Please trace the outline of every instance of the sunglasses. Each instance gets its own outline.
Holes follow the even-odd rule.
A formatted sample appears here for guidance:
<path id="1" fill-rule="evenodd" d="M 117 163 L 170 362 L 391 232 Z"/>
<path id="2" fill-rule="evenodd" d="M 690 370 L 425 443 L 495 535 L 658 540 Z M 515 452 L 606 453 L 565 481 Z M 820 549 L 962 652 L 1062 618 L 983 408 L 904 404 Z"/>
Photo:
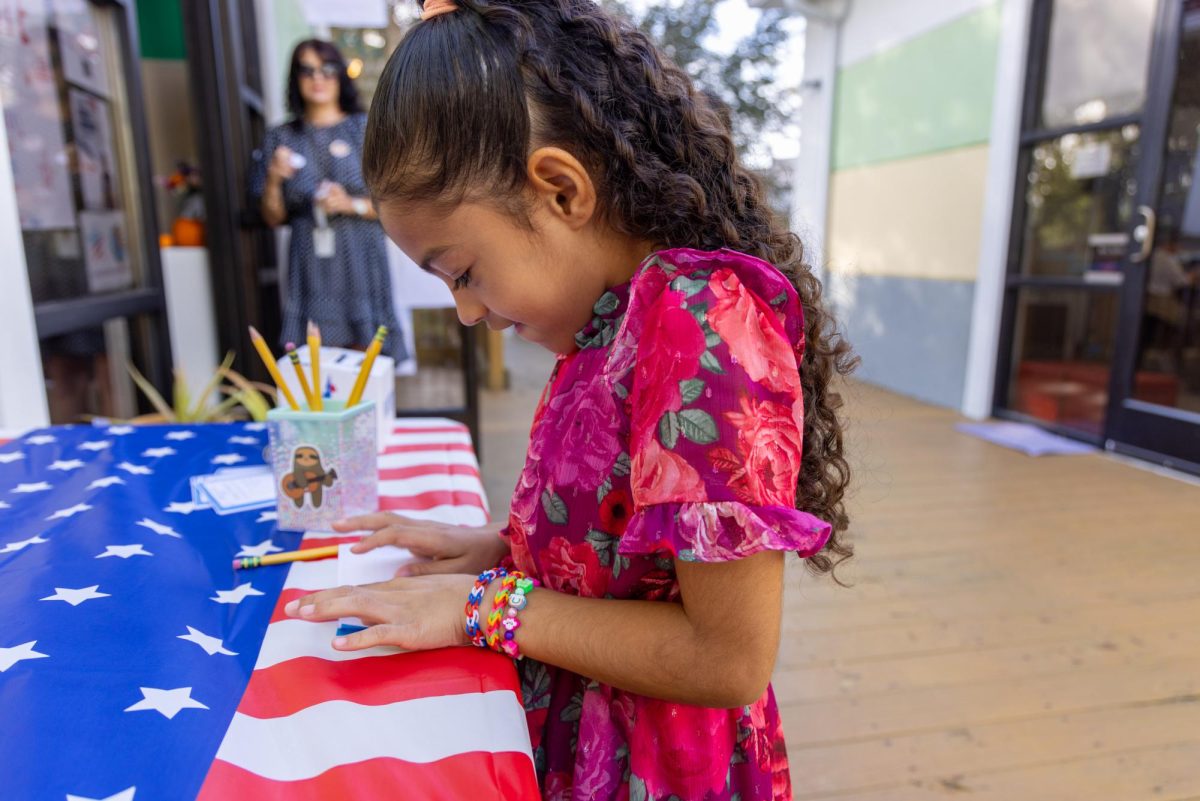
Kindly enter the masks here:
<path id="1" fill-rule="evenodd" d="M 300 65 L 298 68 L 298 77 L 310 79 L 315 77 L 318 73 L 324 77 L 330 79 L 337 77 L 341 71 L 339 67 L 335 63 L 325 62 L 318 68 L 308 65 Z"/>

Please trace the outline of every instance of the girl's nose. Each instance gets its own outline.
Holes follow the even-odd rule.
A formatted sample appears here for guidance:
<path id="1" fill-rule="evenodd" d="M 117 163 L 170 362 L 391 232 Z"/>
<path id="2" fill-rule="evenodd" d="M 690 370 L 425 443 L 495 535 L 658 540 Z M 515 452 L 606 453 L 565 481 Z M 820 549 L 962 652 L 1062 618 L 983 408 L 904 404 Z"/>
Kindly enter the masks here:
<path id="1" fill-rule="evenodd" d="M 468 326 L 473 326 L 478 324 L 484 320 L 487 315 L 487 309 L 484 305 L 463 296 L 466 293 L 459 293 L 455 297 L 457 311 L 459 318 L 463 325 Z"/>

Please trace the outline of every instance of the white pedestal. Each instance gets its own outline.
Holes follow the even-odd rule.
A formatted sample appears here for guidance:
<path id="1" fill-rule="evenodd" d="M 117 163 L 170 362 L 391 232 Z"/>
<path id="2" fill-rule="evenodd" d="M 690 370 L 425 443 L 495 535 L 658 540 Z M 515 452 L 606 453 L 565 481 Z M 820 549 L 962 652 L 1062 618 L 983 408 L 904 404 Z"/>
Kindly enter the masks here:
<path id="1" fill-rule="evenodd" d="M 221 363 L 218 353 L 214 302 L 212 294 L 207 249 L 200 247 L 170 247 L 161 249 L 163 279 L 173 363 L 183 374 L 193 401 Z"/>

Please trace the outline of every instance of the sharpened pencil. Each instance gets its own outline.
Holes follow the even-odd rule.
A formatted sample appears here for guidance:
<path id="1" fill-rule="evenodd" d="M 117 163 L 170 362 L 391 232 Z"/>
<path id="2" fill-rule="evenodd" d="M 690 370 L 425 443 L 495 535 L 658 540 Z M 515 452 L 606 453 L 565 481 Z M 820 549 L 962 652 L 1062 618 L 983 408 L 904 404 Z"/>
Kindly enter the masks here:
<path id="1" fill-rule="evenodd" d="M 309 561 L 336 557 L 340 546 L 334 545 L 265 555 L 233 559 L 233 566 L 234 570 L 255 568 L 263 566 L 288 563 L 298 561 Z"/>

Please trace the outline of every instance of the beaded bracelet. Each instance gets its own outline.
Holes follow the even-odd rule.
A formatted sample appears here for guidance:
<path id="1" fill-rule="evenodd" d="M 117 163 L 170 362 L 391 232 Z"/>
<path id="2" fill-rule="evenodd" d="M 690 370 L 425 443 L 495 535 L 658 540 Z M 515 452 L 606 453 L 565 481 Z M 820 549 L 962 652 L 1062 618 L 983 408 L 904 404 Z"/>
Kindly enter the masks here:
<path id="1" fill-rule="evenodd" d="M 503 639 L 499 641 L 500 648 L 496 649 L 519 661 L 522 657 L 515 639 L 515 631 L 521 626 L 517 614 L 527 606 L 527 594 L 538 585 L 537 580 L 523 577 L 516 579 L 508 598 L 508 607 L 503 620 L 504 633 Z"/>
<path id="2" fill-rule="evenodd" d="M 524 579 L 524 574 L 519 571 L 512 571 L 503 577 L 500 588 L 493 599 L 492 610 L 487 619 L 486 640 L 487 646 L 494 650 L 499 651 L 500 629 L 503 610 L 508 603 L 510 593 L 514 588 L 518 579 Z"/>
<path id="3" fill-rule="evenodd" d="M 480 647 L 486 647 L 487 643 L 479 624 L 479 607 L 490 583 L 498 577 L 503 577 L 507 575 L 507 570 L 498 567 L 486 570 L 479 574 L 469 595 L 465 608 L 465 630 L 473 645 Z"/>

